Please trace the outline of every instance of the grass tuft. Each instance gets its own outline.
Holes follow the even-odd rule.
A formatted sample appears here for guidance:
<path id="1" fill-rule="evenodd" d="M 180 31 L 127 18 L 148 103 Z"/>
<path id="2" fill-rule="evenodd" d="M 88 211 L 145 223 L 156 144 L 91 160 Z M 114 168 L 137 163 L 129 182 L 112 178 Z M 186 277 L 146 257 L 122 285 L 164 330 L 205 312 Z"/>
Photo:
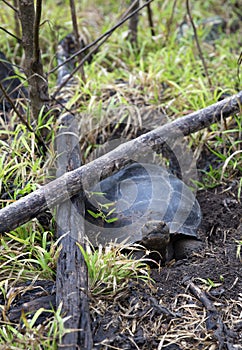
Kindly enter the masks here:
<path id="1" fill-rule="evenodd" d="M 94 249 L 90 243 L 88 242 L 85 250 L 80 244 L 79 247 L 84 257 L 87 266 L 89 279 L 89 284 L 90 290 L 93 296 L 115 294 L 127 287 L 130 280 L 141 280 L 147 283 L 152 281 L 149 274 L 149 268 L 144 259 L 133 259 L 132 256 L 121 253 L 124 249 L 125 245 L 119 245 L 115 246 L 110 244 L 110 245 L 103 247 L 99 245 L 98 249 Z"/>

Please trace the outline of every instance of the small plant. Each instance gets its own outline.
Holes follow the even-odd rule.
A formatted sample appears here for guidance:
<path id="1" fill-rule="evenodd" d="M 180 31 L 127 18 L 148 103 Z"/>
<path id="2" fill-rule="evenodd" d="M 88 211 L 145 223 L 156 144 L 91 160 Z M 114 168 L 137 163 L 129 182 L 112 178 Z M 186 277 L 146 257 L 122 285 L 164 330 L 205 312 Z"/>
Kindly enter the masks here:
<path id="1" fill-rule="evenodd" d="M 237 245 L 236 255 L 237 259 L 238 259 L 242 262 L 241 252 L 242 246 L 242 240 L 238 241 L 236 241 Z"/>
<path id="2" fill-rule="evenodd" d="M 53 238 L 51 233 L 43 230 L 41 226 L 36 222 L 34 226 L 31 222 L 7 234 L 1 238 L 1 244 L 2 248 L 0 252 L 0 285 L 3 285 L 8 277 L 10 275 L 12 280 L 19 281 L 36 278 L 36 276 L 48 279 L 53 279 L 55 275 L 54 270 L 58 254 L 58 250 L 56 247 L 56 243 L 53 242 Z"/>
<path id="3" fill-rule="evenodd" d="M 0 329 L 0 349 L 16 350 L 20 349 L 24 350 L 28 349 L 41 350 L 52 350 L 57 349 L 58 344 L 65 331 L 64 325 L 65 319 L 61 317 L 61 304 L 57 310 L 58 311 L 48 310 L 41 308 L 32 316 L 27 318 L 25 314 L 22 314 L 21 319 L 21 325 L 14 325 L 6 322 L 2 322 Z M 45 323 L 41 324 L 36 324 L 37 319 L 41 316 L 42 313 L 46 313 L 49 314 L 49 318 Z"/>
<path id="4" fill-rule="evenodd" d="M 220 283 L 217 283 L 213 281 L 209 278 L 205 279 L 201 278 L 197 278 L 195 279 L 203 283 L 208 289 L 208 291 L 213 288 L 217 288 L 217 287 L 221 286 L 221 282 L 223 282 L 223 277 L 222 279 L 220 275 Z"/>
<path id="5" fill-rule="evenodd" d="M 209 164 L 209 170 L 201 170 L 202 176 L 202 182 L 196 182 L 200 189 L 209 188 L 214 188 L 222 182 L 230 181 L 234 178 L 238 178 L 242 170 L 242 154 L 241 147 L 242 143 L 241 138 L 241 116 L 236 116 L 228 122 L 233 124 L 224 131 L 219 125 L 215 124 L 211 126 L 211 131 L 207 133 L 205 142 L 207 148 L 213 156 L 212 164 Z M 238 182 L 238 193 L 237 197 L 239 202 L 241 197 L 242 180 L 240 178 Z"/>
<path id="6" fill-rule="evenodd" d="M 84 257 L 87 266 L 89 278 L 90 289 L 93 295 L 107 295 L 119 292 L 127 286 L 130 280 L 135 279 L 135 280 L 139 279 L 145 281 L 146 283 L 151 281 L 149 274 L 149 268 L 143 259 L 134 260 L 129 256 L 123 254 L 122 251 L 125 247 L 125 245 L 114 246 L 110 245 L 103 248 L 100 244 L 96 251 L 88 241 L 86 247 L 86 251 L 80 244 L 79 247 Z"/>
<path id="7" fill-rule="evenodd" d="M 4 206 L 7 201 L 11 201 L 28 194 L 36 189 L 38 185 L 44 182 L 46 177 L 48 168 L 54 161 L 55 157 L 50 157 L 47 159 L 42 155 L 38 155 L 38 143 L 36 139 L 36 135 L 28 130 L 25 125 L 16 122 L 16 118 L 13 118 L 9 125 L 4 125 L 5 130 L 0 130 L 0 145 L 1 149 L 0 166 L 0 196 L 5 198 L 0 202 L 0 206 Z M 50 125 L 50 120 L 42 126 L 40 122 L 36 130 L 36 134 L 40 133 L 41 127 L 50 130 L 50 137 L 54 137 L 53 129 Z M 1 135 L 5 136 L 6 140 L 1 140 Z M 54 152 L 49 151 L 50 155 Z"/>
<path id="8" fill-rule="evenodd" d="M 112 218 L 107 218 L 115 212 L 115 208 L 110 209 L 111 206 L 112 208 L 115 204 L 115 202 L 105 203 L 104 204 L 97 201 L 96 200 L 97 208 L 97 212 L 95 212 L 89 209 L 87 210 L 90 215 L 95 219 L 101 218 L 101 219 L 107 223 L 111 223 L 116 221 L 119 219 L 114 217 Z M 89 195 L 90 197 L 94 195 L 103 196 L 106 194 L 102 192 L 90 192 Z"/>

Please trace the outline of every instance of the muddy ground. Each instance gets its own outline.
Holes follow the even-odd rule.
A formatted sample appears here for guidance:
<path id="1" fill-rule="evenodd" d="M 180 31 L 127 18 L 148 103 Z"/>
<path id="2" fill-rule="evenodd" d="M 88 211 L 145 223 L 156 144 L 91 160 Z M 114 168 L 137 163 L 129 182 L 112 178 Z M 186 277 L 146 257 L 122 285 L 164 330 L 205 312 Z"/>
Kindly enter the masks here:
<path id="1" fill-rule="evenodd" d="M 211 190 L 198 192 L 197 196 L 203 212 L 203 219 L 200 230 L 200 236 L 204 243 L 204 249 L 198 254 L 189 259 L 170 262 L 167 266 L 152 270 L 151 275 L 155 283 L 148 285 L 142 283 L 130 283 L 129 289 L 111 300 L 99 300 L 99 306 L 93 304 L 93 326 L 95 349 L 165 349 L 169 350 L 202 349 L 242 349 L 242 278 L 241 262 L 238 256 L 238 242 L 242 236 L 242 224 L 241 220 L 242 206 L 238 199 L 238 182 L 234 181 Z M 195 294 L 193 289 L 197 287 L 199 288 Z M 194 283 L 189 287 L 190 282 Z"/>

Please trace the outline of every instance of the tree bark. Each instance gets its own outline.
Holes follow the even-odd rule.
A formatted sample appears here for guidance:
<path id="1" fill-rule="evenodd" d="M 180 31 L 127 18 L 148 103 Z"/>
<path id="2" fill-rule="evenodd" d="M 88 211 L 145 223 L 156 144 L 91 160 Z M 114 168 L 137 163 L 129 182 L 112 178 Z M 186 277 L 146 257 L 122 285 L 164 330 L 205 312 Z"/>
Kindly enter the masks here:
<path id="1" fill-rule="evenodd" d="M 91 323 L 88 300 L 88 273 L 86 264 L 83 256 L 77 243 L 84 247 L 84 225 L 85 205 L 83 197 L 83 191 L 80 191 L 70 199 L 60 204 L 57 210 L 57 238 L 62 248 L 58 259 L 56 277 L 56 303 L 57 307 L 62 303 L 62 315 L 67 318 L 64 325 L 68 332 L 63 336 L 59 345 L 59 349 L 72 350 L 79 348 L 85 350 L 92 350 L 93 346 L 91 327 Z M 57 157 L 57 178 L 68 172 L 81 166 L 81 155 L 79 142 L 78 123 L 74 115 L 66 113 L 59 117 L 59 127 L 56 139 Z M 71 49 L 74 43 L 74 39 L 70 34 L 59 43 L 57 55 L 59 64 L 71 55 Z M 59 68 L 58 75 L 58 81 L 60 84 L 64 78 L 72 71 L 74 62 L 72 62 Z M 62 106 L 67 103 L 73 90 L 71 87 L 61 101 Z M 75 85 L 76 82 L 74 78 L 70 81 L 69 85 Z"/>
<path id="2" fill-rule="evenodd" d="M 31 103 L 31 109 L 34 120 L 37 120 L 39 114 L 41 110 L 49 100 L 48 91 L 48 83 L 46 78 L 44 75 L 40 52 L 39 43 L 39 22 L 41 13 L 35 13 L 34 2 L 33 0 L 19 0 L 19 8 L 20 20 L 22 28 L 22 42 L 25 53 L 25 60 L 24 65 L 25 73 L 27 77 L 29 86 L 29 95 Z M 41 2 L 37 0 L 38 10 L 39 12 L 41 9 Z"/>
<path id="3" fill-rule="evenodd" d="M 129 32 L 128 39 L 129 39 L 131 44 L 136 47 L 138 46 L 138 29 L 139 13 L 137 12 L 130 18 L 129 23 Z M 132 5 L 132 8 L 131 13 L 139 8 L 139 0 L 131 0 L 130 8 Z"/>
<path id="4" fill-rule="evenodd" d="M 186 136 L 192 133 L 207 127 L 212 124 L 241 111 L 242 99 L 242 91 L 235 95 L 210 106 L 169 123 L 126 143 L 122 144 L 112 151 L 97 159 L 85 165 L 66 174 L 10 205 L 0 210 L 0 232 L 10 231 L 32 219 L 42 211 L 51 208 L 75 195 L 83 189 L 85 190 L 90 188 L 101 179 L 105 178 L 115 171 L 120 169 L 133 161 L 140 159 L 153 148 L 159 147 L 163 147 L 182 135 Z"/>
<path id="5" fill-rule="evenodd" d="M 81 191 L 67 201 L 60 204 L 57 213 L 57 238 L 62 237 L 60 243 L 62 247 L 58 260 L 56 282 L 56 302 L 57 308 L 62 302 L 62 313 L 64 317 L 70 317 L 64 324 L 65 328 L 72 331 L 65 334 L 62 339 L 59 349 L 71 350 L 75 350 L 79 347 L 84 350 L 91 350 L 93 345 L 92 341 L 91 324 L 88 301 L 88 277 L 86 264 L 80 249 L 77 244 L 78 243 L 84 246 L 84 215 L 85 209 Z M 74 116 L 67 114 L 61 117 L 61 127 L 58 133 L 57 139 L 58 169 L 58 174 L 61 175 L 80 166 L 81 162 L 80 149 L 78 141 L 79 140 L 77 123 Z"/>

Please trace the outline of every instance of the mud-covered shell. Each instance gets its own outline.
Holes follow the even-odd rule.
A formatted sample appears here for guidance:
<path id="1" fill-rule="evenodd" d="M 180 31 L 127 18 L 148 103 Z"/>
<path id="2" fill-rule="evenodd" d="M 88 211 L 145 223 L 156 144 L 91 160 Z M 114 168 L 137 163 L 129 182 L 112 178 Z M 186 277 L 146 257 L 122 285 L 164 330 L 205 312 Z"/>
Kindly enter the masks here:
<path id="1" fill-rule="evenodd" d="M 143 240 L 142 239 L 141 227 L 148 221 L 153 220 L 165 221 L 169 228 L 171 234 L 181 234 L 196 237 L 198 227 L 202 218 L 200 207 L 192 191 L 180 180 L 169 172 L 166 168 L 151 164 L 138 164 L 136 163 L 126 167 L 115 174 L 98 183 L 93 189 L 87 207 L 92 213 L 96 213 L 101 209 L 103 218 L 95 218 L 91 215 L 87 214 L 86 226 L 87 234 L 91 242 L 96 245 L 98 243 L 105 244 L 111 241 L 121 242 L 125 240 L 131 243 Z M 110 216 L 109 213 L 112 209 L 116 209 Z M 112 222 L 108 222 L 112 218 L 118 219 Z M 107 203 L 111 205 L 105 209 Z"/>

